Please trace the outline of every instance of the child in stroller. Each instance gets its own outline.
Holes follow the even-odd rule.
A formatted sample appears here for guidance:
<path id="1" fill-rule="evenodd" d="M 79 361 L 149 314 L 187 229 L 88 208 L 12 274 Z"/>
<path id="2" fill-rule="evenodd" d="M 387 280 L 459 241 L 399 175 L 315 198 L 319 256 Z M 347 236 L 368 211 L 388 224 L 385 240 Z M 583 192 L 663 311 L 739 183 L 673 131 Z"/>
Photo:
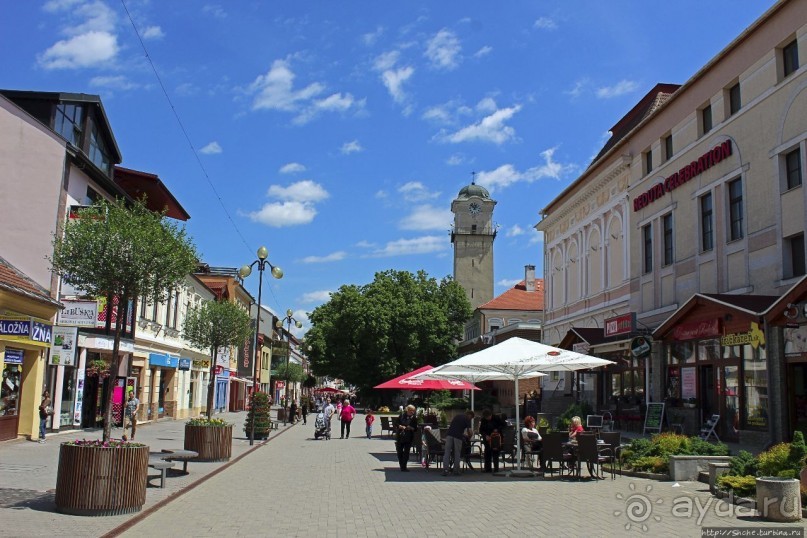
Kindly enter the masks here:
<path id="1" fill-rule="evenodd" d="M 331 435 L 330 426 L 329 422 L 325 415 L 322 411 L 317 414 L 315 421 L 315 439 L 318 439 L 323 436 L 326 440 L 330 440 Z"/>

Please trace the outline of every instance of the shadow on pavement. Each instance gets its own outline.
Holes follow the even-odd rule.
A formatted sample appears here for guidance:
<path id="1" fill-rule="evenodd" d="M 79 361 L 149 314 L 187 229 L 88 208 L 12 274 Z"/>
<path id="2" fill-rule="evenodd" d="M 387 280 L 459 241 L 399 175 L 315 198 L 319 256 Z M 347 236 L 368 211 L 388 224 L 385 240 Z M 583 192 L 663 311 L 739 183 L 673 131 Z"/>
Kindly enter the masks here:
<path id="1" fill-rule="evenodd" d="M 369 453 L 373 456 L 380 461 L 397 462 L 398 461 L 396 453 L 382 452 L 384 453 Z"/>
<path id="2" fill-rule="evenodd" d="M 55 513 L 55 492 L 46 492 L 30 490 L 0 488 L 0 508 L 23 509 L 29 509 L 44 512 L 50 512 Z"/>

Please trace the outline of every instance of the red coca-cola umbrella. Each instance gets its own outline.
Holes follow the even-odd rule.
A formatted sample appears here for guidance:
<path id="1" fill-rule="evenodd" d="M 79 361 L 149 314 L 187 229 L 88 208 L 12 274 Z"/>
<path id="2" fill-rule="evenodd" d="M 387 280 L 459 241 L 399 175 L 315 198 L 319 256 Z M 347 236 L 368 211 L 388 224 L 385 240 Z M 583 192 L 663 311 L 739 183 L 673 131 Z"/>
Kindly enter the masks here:
<path id="1" fill-rule="evenodd" d="M 480 390 L 479 388 L 468 382 L 457 379 L 445 378 L 447 379 L 412 379 L 416 375 L 434 368 L 431 366 L 427 365 L 378 385 L 373 388 L 378 389 L 392 389 L 417 391 L 422 390 Z"/>

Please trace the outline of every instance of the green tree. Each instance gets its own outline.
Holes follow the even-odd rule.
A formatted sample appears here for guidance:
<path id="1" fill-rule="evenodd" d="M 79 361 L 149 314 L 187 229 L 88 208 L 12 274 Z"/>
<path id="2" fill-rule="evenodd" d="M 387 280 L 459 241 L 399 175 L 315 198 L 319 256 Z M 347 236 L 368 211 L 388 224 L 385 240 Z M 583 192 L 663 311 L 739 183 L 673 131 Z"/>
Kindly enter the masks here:
<path id="1" fill-rule="evenodd" d="M 247 312 L 232 302 L 207 301 L 197 308 L 189 310 L 183 325 L 183 337 L 198 349 L 208 350 L 211 354 L 211 359 L 207 401 L 207 415 L 209 419 L 212 415 L 215 381 L 215 367 L 219 348 L 242 345 L 247 339 L 252 337 L 252 328 L 250 316 Z"/>
<path id="2" fill-rule="evenodd" d="M 185 276 L 193 272 L 199 262 L 196 249 L 183 227 L 178 226 L 163 214 L 152 212 L 141 202 L 130 204 L 120 200 L 113 202 L 103 200 L 79 212 L 78 218 L 69 220 L 62 235 L 54 235 L 51 263 L 53 271 L 61 276 L 64 282 L 93 297 L 103 296 L 117 299 L 120 306 L 114 329 L 114 340 L 111 370 L 115 376 L 120 368 L 119 352 L 122 323 L 128 316 L 127 309 L 129 302 L 139 297 L 151 302 L 164 302 Z M 111 436 L 113 391 L 109 391 L 109 401 L 105 411 L 103 438 L 107 442 Z"/>
<path id="3" fill-rule="evenodd" d="M 312 327 L 306 334 L 306 342 L 310 346 L 309 357 L 316 375 L 336 377 L 365 390 L 385 380 L 425 364 L 440 365 L 456 358 L 456 343 L 463 335 L 463 325 L 473 312 L 461 286 L 448 277 L 438 281 L 421 271 L 415 274 L 404 271 L 389 270 L 376 274 L 373 282 L 364 286 L 346 285 L 333 294 L 328 302 L 316 308 L 310 315 Z"/>
<path id="4" fill-rule="evenodd" d="M 288 383 L 294 383 L 301 382 L 306 379 L 306 375 L 301 365 L 294 362 L 283 363 L 283 365 L 277 376 L 278 378 L 287 382 Z"/>

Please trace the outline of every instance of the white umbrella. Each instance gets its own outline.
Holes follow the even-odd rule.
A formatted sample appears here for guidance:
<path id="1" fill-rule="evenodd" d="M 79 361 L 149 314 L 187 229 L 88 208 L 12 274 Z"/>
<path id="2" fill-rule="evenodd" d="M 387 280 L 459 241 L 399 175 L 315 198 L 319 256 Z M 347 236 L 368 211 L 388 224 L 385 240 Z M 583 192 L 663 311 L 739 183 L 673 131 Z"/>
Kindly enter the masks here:
<path id="1" fill-rule="evenodd" d="M 442 372 L 439 366 L 411 377 L 414 379 L 459 379 L 476 385 L 477 383 L 486 381 L 511 380 L 513 376 L 496 372 L 484 372 L 476 370 L 458 371 L 454 371 L 450 374 Z M 539 372 L 534 372 L 522 376 L 522 379 L 546 376 L 547 374 Z M 475 410 L 474 399 L 474 391 L 471 391 L 471 410 Z"/>
<path id="2" fill-rule="evenodd" d="M 610 361 L 562 349 L 517 337 L 513 337 L 493 346 L 460 358 L 435 369 L 446 375 L 455 375 L 459 372 L 477 371 L 501 374 L 514 381 L 516 398 L 518 396 L 518 381 L 534 373 L 552 371 L 571 371 L 594 368 L 614 363 Z M 518 474 L 521 474 L 521 434 L 516 434 L 517 450 L 516 454 Z M 519 406 L 516 404 L 516 430 L 520 428 Z"/>

